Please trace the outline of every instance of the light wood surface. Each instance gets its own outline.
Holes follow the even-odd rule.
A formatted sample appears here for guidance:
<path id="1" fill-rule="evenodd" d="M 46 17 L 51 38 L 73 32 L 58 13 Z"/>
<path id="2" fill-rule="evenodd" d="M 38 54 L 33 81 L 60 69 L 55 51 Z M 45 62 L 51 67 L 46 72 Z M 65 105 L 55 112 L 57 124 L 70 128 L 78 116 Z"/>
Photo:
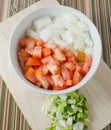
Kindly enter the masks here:
<path id="1" fill-rule="evenodd" d="M 37 8 L 40 8 L 48 5 L 55 4 L 59 4 L 54 0 L 41 0 L 41 1 L 33 5 L 19 13 L 0 24 L 0 72 L 15 100 L 26 118 L 33 130 L 44 130 L 46 126 L 47 127 L 50 122 L 43 114 L 41 108 L 42 105 L 46 99 L 46 96 L 33 91 L 22 84 L 22 82 L 17 78 L 10 65 L 9 61 L 8 48 L 8 44 L 10 36 L 10 34 L 13 28 L 19 19 L 25 14 Z M 111 122 L 111 72 L 110 70 L 105 63 L 104 63 L 102 59 L 99 68 L 97 72 L 94 76 L 80 91 L 85 94 L 88 100 L 89 108 L 89 117 L 90 121 L 89 126 L 89 130 L 100 130 L 105 127 L 105 126 Z"/>

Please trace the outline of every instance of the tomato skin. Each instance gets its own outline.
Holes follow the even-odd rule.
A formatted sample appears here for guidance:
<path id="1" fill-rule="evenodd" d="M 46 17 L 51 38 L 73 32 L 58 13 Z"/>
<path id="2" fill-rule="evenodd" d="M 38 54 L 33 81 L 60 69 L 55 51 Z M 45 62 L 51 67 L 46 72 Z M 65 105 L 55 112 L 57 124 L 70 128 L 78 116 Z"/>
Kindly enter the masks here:
<path id="1" fill-rule="evenodd" d="M 61 67 L 61 73 L 64 80 L 70 80 L 71 78 L 70 73 L 67 68 Z"/>
<path id="2" fill-rule="evenodd" d="M 38 69 L 35 70 L 35 75 L 39 82 L 42 84 L 43 88 L 48 89 L 49 85 L 49 83 L 46 78 L 42 75 L 42 72 Z"/>
<path id="3" fill-rule="evenodd" d="M 65 61 L 66 59 L 65 55 L 63 54 L 60 48 L 55 48 L 54 50 L 55 56 L 58 61 Z"/>
<path id="4" fill-rule="evenodd" d="M 64 86 L 64 81 L 61 75 L 53 75 L 51 76 L 54 82 L 55 86 L 60 86 L 60 87 Z"/>
<path id="5" fill-rule="evenodd" d="M 73 85 L 75 85 L 80 82 L 81 78 L 81 74 L 77 71 L 75 71 L 73 77 Z"/>
<path id="6" fill-rule="evenodd" d="M 35 70 L 31 67 L 29 67 L 25 72 L 24 76 L 26 76 L 24 77 L 33 83 L 36 83 L 37 82 L 37 78 L 35 76 Z"/>
<path id="7" fill-rule="evenodd" d="M 48 56 L 52 53 L 50 49 L 48 48 L 44 48 L 42 49 L 43 57 L 44 57 Z"/>
<path id="8" fill-rule="evenodd" d="M 48 64 L 51 65 L 55 65 L 55 62 L 52 56 L 50 55 L 41 59 L 41 62 L 46 65 Z"/>
<path id="9" fill-rule="evenodd" d="M 26 66 L 40 66 L 41 65 L 41 61 L 37 58 L 33 57 L 29 57 L 26 63 Z"/>
<path id="10" fill-rule="evenodd" d="M 63 90 L 69 87 L 66 86 L 61 86 L 63 87 L 59 86 L 53 86 L 53 90 Z"/>
<path id="11" fill-rule="evenodd" d="M 75 64 L 72 63 L 74 62 L 67 62 L 64 64 L 64 68 L 65 66 L 68 70 L 72 71 L 75 70 Z"/>
<path id="12" fill-rule="evenodd" d="M 44 46 L 45 44 L 45 42 L 41 39 L 36 39 L 36 45 L 39 46 Z"/>

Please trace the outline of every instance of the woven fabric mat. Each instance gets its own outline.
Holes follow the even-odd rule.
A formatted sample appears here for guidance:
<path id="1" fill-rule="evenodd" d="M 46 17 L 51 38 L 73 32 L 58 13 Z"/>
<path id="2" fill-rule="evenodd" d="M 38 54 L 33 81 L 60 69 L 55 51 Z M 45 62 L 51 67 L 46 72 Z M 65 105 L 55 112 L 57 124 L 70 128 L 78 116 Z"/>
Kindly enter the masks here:
<path id="1" fill-rule="evenodd" d="M 102 55 L 104 60 L 111 69 L 111 15 L 111 0 L 58 0 L 58 1 L 60 4 L 69 6 L 79 10 L 85 14 L 91 19 L 98 29 L 102 39 L 103 50 L 103 54 Z M 0 77 L 0 119 L 0 130 L 31 130 L 31 128 L 28 124 L 28 123 L 13 98 L 6 86 L 4 82 Z M 15 14 L 20 11 L 29 6 L 40 0 L 0 0 L 0 22 Z M 111 124 L 110 124 L 103 129 L 105 130 L 111 130 Z"/>

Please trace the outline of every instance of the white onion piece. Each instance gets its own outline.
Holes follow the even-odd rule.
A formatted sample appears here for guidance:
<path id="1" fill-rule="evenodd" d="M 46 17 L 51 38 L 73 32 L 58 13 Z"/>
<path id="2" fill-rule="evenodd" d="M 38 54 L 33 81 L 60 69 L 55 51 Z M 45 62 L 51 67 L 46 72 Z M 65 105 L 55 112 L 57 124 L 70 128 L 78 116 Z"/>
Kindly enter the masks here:
<path id="1" fill-rule="evenodd" d="M 51 24 L 52 22 L 51 18 L 48 16 L 44 16 L 46 17 L 37 18 L 39 19 L 34 20 L 34 26 L 35 26 L 39 29 L 40 29 L 46 26 Z"/>
<path id="2" fill-rule="evenodd" d="M 68 21 L 75 23 L 80 20 L 78 17 L 71 14 L 63 14 L 61 17 L 63 20 Z"/>
<path id="3" fill-rule="evenodd" d="M 90 46 L 88 47 L 93 47 L 93 43 L 92 40 L 88 39 L 90 38 L 85 38 L 85 41 L 86 45 Z"/>
<path id="4" fill-rule="evenodd" d="M 93 53 L 93 48 L 91 47 L 86 47 L 84 50 L 84 52 L 88 55 L 92 55 Z"/>
<path id="5" fill-rule="evenodd" d="M 27 29 L 26 34 L 27 36 L 37 39 L 41 38 L 40 37 L 38 33 L 29 29 Z"/>
<path id="6" fill-rule="evenodd" d="M 82 30 L 83 31 L 89 31 L 89 28 L 87 24 L 86 24 L 82 21 L 78 21 L 77 24 L 78 28 Z"/>
<path id="7" fill-rule="evenodd" d="M 82 122 L 77 122 L 74 126 L 73 130 L 83 130 L 83 126 L 84 127 Z"/>
<path id="8" fill-rule="evenodd" d="M 72 125 L 73 119 L 72 117 L 68 117 L 67 121 L 67 125 Z"/>
<path id="9" fill-rule="evenodd" d="M 39 32 L 40 36 L 40 38 L 47 42 L 51 37 L 52 36 L 52 32 L 51 31 L 47 29 L 43 29 L 43 30 Z"/>
<path id="10" fill-rule="evenodd" d="M 74 42 L 74 38 L 73 34 L 69 31 L 65 31 L 62 33 L 62 37 L 64 41 L 66 41 L 67 44 L 70 44 Z"/>
<path id="11" fill-rule="evenodd" d="M 62 127 L 67 128 L 67 122 L 64 120 L 59 120 L 59 124 L 60 123 Z"/>

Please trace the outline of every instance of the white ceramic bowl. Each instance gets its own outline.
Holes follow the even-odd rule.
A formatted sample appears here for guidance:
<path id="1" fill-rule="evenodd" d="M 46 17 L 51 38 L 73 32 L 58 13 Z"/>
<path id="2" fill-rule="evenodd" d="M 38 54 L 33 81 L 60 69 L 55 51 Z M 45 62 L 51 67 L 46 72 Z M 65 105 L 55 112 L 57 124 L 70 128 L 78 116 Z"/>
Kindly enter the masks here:
<path id="1" fill-rule="evenodd" d="M 100 37 L 98 32 L 96 28 L 92 22 L 83 14 L 79 11 L 69 7 L 63 6 L 51 6 L 43 8 L 42 8 L 38 10 L 34 10 L 34 11 L 29 13 L 20 20 L 15 27 L 13 31 L 10 39 L 9 50 L 9 56 L 11 64 L 12 67 L 16 74 L 24 84 L 24 86 L 28 87 L 33 90 L 39 92 L 46 94 L 56 95 L 57 94 L 63 94 L 74 91 L 81 88 L 82 87 L 90 80 L 95 73 L 99 65 L 101 58 L 102 45 Z M 17 55 L 18 49 L 18 45 L 19 39 L 23 37 L 25 34 L 26 29 L 30 27 L 32 23 L 33 20 L 36 19 L 41 16 L 47 16 L 45 15 L 52 16 L 57 16 L 64 13 L 69 13 L 74 15 L 78 17 L 83 21 L 89 26 L 91 36 L 94 43 L 93 61 L 90 70 L 86 76 L 76 85 L 67 89 L 56 91 L 51 90 L 47 90 L 37 87 L 24 78 L 23 74 L 20 67 Z"/>

